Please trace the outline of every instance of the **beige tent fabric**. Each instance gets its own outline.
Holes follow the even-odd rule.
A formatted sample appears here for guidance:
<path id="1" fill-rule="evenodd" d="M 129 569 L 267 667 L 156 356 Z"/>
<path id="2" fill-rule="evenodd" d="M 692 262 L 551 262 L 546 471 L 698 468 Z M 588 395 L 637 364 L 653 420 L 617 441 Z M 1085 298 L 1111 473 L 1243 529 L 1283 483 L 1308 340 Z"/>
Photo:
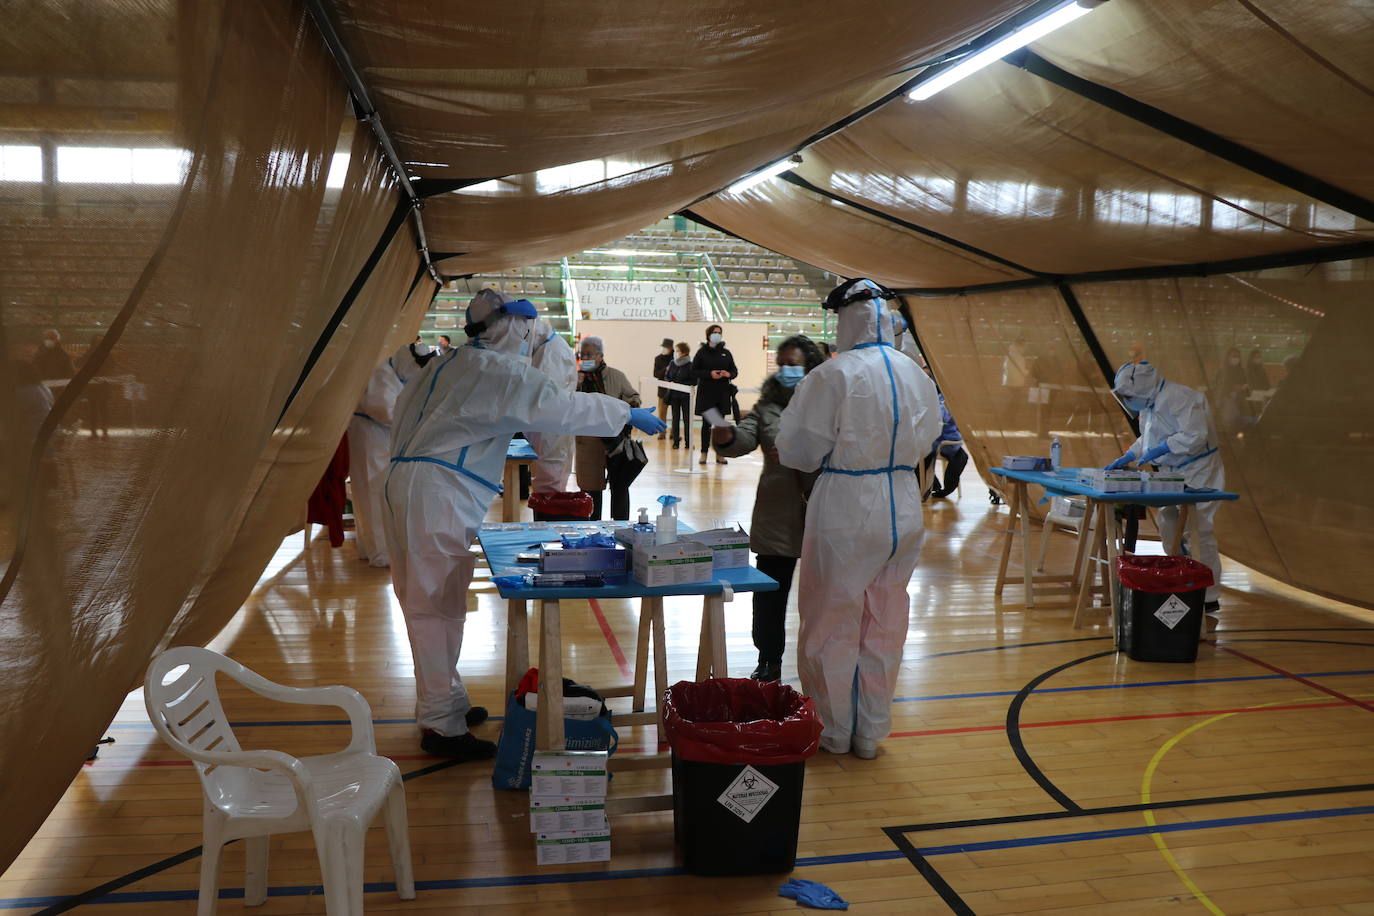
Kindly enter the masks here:
<path id="1" fill-rule="evenodd" d="M 808 151 L 798 173 L 819 186 L 1042 272 L 1067 273 L 1231 258 L 1374 238 L 1374 226 L 1219 159 L 1009 65 L 996 64 L 922 103 L 900 100 Z"/>
<path id="2" fill-rule="evenodd" d="M 1374 174 L 1367 165 L 1374 157 L 1374 12 L 1367 3 L 1295 2 L 1280 0 L 1154 0 L 1136 3 L 1113 0 L 1069 27 L 1036 43 L 1035 50 L 1053 63 L 1093 82 L 1101 83 L 1355 193 L 1374 199 Z"/>
<path id="3" fill-rule="evenodd" d="M 449 14 L 436 5 L 404 2 L 381 4 L 341 0 L 335 5 L 354 59 L 373 88 L 384 121 L 420 176 L 459 178 L 499 177 L 676 143 L 685 145 L 664 162 L 709 151 L 692 140 L 733 125 L 746 131 L 790 107 L 805 106 L 837 90 L 867 85 L 960 45 L 1029 4 L 1029 0 L 918 0 L 914 2 L 794 0 L 614 3 L 601 0 L 484 4 Z"/>
<path id="4" fill-rule="evenodd" d="M 65 43 L 65 5 L 51 3 L 25 39 L 59 52 L 32 60 L 40 88 L 64 85 L 58 75 L 78 72 L 97 84 L 125 77 L 130 60 L 106 58 L 106 50 L 147 44 L 150 69 L 173 63 L 169 85 L 147 79 L 126 89 L 132 99 L 177 119 L 170 133 L 34 132 L 42 111 L 25 110 L 0 132 L 4 144 L 34 143 L 55 150 L 39 182 L 6 182 L 21 199 L 0 205 L 5 227 L 0 328 L 8 357 L 0 390 L 0 567 L 5 573 L 0 621 L 0 807 L 6 813 L 0 864 L 9 862 L 66 787 L 174 620 L 182 638 L 205 638 L 238 607 L 259 570 L 264 544 L 275 545 L 285 532 L 275 513 L 303 503 L 318 472 L 318 454 L 333 447 L 352 403 L 419 265 L 412 239 L 400 240 L 349 319 L 362 336 L 343 335 L 319 367 L 345 389 L 328 401 L 303 388 L 286 446 L 272 437 L 277 417 L 330 313 L 376 243 L 397 199 L 373 149 L 356 144 L 344 188 L 325 189 L 326 175 L 340 138 L 346 96 L 334 65 L 302 11 L 273 3 L 180 4 L 161 29 L 130 16 L 102 42 Z M 27 363 L 44 323 L 105 329 L 99 347 L 70 333 L 64 343 L 89 364 L 59 395 L 31 470 L 28 447 L 43 406 Z M 188 149 L 179 185 L 173 147 L 173 174 L 145 162 L 100 183 L 74 181 L 64 146 L 168 148 L 174 136 Z M 109 407 L 109 437 L 90 435 L 92 399 L 101 387 Z M 255 494 L 273 496 L 271 509 L 252 502 Z"/>
<path id="5" fill-rule="evenodd" d="M 721 194 L 692 206 L 693 212 L 753 242 L 844 276 L 868 276 L 892 287 L 943 287 L 1027 279 L 1028 275 L 779 180 L 774 180 L 753 186 L 741 194 Z"/>

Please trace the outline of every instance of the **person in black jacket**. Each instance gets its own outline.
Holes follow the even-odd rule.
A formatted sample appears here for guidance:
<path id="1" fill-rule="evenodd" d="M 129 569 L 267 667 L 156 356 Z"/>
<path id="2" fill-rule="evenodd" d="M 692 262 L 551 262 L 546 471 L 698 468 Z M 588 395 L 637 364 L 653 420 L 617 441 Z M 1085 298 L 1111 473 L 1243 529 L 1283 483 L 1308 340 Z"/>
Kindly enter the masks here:
<path id="1" fill-rule="evenodd" d="M 709 408 L 716 408 L 723 416 L 732 412 L 732 399 L 736 389 L 731 381 L 739 375 L 733 356 L 724 345 L 721 325 L 713 324 L 706 329 L 706 340 L 695 354 L 692 364 L 693 373 L 697 386 L 695 413 L 700 416 Z M 698 464 L 706 465 L 710 445 L 710 423 L 703 418 L 701 429 L 701 456 Z M 728 461 L 718 455 L 716 462 L 723 465 Z"/>
<path id="2" fill-rule="evenodd" d="M 654 357 L 653 372 L 653 378 L 661 380 L 665 379 L 667 371 L 673 360 L 673 349 L 674 343 L 671 337 L 666 337 L 661 341 L 660 352 Z M 668 389 L 658 388 L 658 416 L 666 421 L 668 416 Z M 666 431 L 657 437 L 661 440 L 666 437 Z"/>
<path id="3" fill-rule="evenodd" d="M 691 395 L 687 392 L 668 389 L 666 399 L 671 411 L 672 448 L 676 450 L 685 442 L 686 447 L 690 452 L 691 444 L 690 420 L 686 417 Z M 666 381 L 688 386 L 695 386 L 695 379 L 692 369 L 690 346 L 684 342 L 679 342 L 675 345 L 676 353 L 675 357 L 669 364 L 664 377 Z"/>

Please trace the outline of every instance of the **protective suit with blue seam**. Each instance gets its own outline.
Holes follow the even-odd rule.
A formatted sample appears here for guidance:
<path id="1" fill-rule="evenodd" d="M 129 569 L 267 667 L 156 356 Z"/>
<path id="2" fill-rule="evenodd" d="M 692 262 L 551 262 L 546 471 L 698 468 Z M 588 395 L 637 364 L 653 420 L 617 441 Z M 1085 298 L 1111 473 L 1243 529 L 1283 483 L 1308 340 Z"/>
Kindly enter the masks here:
<path id="1" fill-rule="evenodd" d="M 392 563 L 393 585 L 405 617 L 415 663 L 418 723 L 427 734 L 422 746 L 433 753 L 449 739 L 466 735 L 471 703 L 457 669 L 474 560 L 469 547 L 499 488 L 511 434 L 521 430 L 560 434 L 615 435 L 631 419 L 628 405 L 611 397 L 565 391 L 529 362 L 535 323 L 532 307 L 506 312 L 520 305 L 493 291 L 482 290 L 468 309 L 470 343 L 432 360 L 405 387 L 396 407 L 391 464 L 384 491 L 388 508 L 386 532 Z"/>
<path id="2" fill-rule="evenodd" d="M 906 590 L 923 542 L 922 508 L 916 469 L 941 427 L 935 385 L 916 364 L 893 347 L 897 324 L 881 298 L 861 298 L 839 307 L 836 344 L 840 355 L 811 371 L 800 384 L 782 417 L 776 444 L 781 462 L 800 471 L 822 470 L 808 503 L 798 589 L 800 621 L 798 668 L 804 691 L 814 698 L 823 724 L 821 747 L 835 753 L 876 754 L 877 742 L 890 732 L 890 710 L 908 627 L 909 598 Z M 863 279 L 849 288 L 855 296 L 880 287 Z"/>
<path id="3" fill-rule="evenodd" d="M 405 381 L 396 369 L 394 357 L 388 357 L 372 371 L 349 425 L 348 432 L 350 478 L 352 482 L 352 500 L 358 556 L 374 567 L 384 568 L 390 565 L 382 526 L 385 514 L 383 491 L 386 473 L 389 468 L 391 429 L 395 404 Z M 415 366 L 407 351 L 404 360 Z"/>
<path id="4" fill-rule="evenodd" d="M 531 470 L 531 493 L 565 493 L 574 462 L 575 436 L 556 434 L 531 430 L 526 434 L 539 459 L 533 463 Z M 576 357 L 570 345 L 542 318 L 535 322 L 533 337 L 532 365 L 551 379 L 564 391 L 573 392 L 577 386 Z"/>
<path id="5" fill-rule="evenodd" d="M 1122 457 L 1126 462 L 1154 463 L 1161 468 L 1182 473 L 1186 487 L 1220 489 L 1225 487 L 1224 468 L 1218 448 L 1219 440 L 1206 397 L 1192 388 L 1165 380 L 1156 367 L 1148 362 L 1123 364 L 1115 377 L 1113 390 L 1126 406 L 1139 414 L 1141 435 Z M 1186 531 L 1182 542 L 1188 553 L 1211 568 L 1216 584 L 1207 590 L 1205 600 L 1213 611 L 1220 594 L 1221 563 L 1214 525 L 1219 502 L 1196 503 L 1190 510 L 1196 514 L 1196 545 Z M 1177 506 L 1158 509 L 1156 516 L 1161 535 L 1167 544 L 1178 535 L 1181 514 Z"/>

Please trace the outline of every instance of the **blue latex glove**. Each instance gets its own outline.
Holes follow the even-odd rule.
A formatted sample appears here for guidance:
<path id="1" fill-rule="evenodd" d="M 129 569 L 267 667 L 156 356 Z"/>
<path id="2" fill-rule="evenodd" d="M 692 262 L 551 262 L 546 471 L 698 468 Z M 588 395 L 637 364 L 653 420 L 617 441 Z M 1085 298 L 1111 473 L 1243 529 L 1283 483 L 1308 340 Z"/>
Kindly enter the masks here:
<path id="1" fill-rule="evenodd" d="M 1153 463 L 1159 458 L 1170 453 L 1167 443 L 1162 443 L 1150 449 L 1140 459 L 1140 464 L 1146 464 Z"/>
<path id="2" fill-rule="evenodd" d="M 804 879 L 791 879 L 780 886 L 778 892 L 779 896 L 795 899 L 800 904 L 813 908 L 847 910 L 849 904 L 830 888 L 822 884 Z"/>
<path id="3" fill-rule="evenodd" d="M 629 420 L 630 424 L 640 431 L 650 435 L 655 435 L 665 430 L 667 425 L 664 421 L 654 415 L 655 407 L 631 407 Z"/>
<path id="4" fill-rule="evenodd" d="M 1127 451 L 1126 453 L 1104 468 L 1106 470 L 1115 470 L 1123 468 L 1135 461 L 1136 457 L 1133 451 Z"/>

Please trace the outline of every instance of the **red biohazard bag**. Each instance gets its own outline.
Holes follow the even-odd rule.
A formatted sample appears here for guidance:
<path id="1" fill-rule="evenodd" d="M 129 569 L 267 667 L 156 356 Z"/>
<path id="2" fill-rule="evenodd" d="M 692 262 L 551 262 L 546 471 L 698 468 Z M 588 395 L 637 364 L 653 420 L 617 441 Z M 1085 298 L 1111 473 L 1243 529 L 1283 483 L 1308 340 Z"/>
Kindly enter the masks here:
<path id="1" fill-rule="evenodd" d="M 532 511 L 554 516 L 563 516 L 579 519 L 590 519 L 594 509 L 593 499 L 588 493 L 580 491 L 573 492 L 534 493 L 529 496 L 528 505 Z"/>
<path id="2" fill-rule="evenodd" d="M 1117 558 L 1117 575 L 1123 586 L 1142 592 L 1157 594 L 1174 594 L 1208 588 L 1214 584 L 1214 576 L 1210 567 L 1192 558 L 1177 556 L 1142 556 L 1126 553 Z"/>
<path id="3" fill-rule="evenodd" d="M 816 753 L 822 728 L 812 699 L 785 685 L 748 679 L 722 678 L 696 682 L 681 681 L 665 691 L 663 713 L 666 738 L 675 755 L 681 759 L 705 763 L 771 765 L 801 762 Z"/>

